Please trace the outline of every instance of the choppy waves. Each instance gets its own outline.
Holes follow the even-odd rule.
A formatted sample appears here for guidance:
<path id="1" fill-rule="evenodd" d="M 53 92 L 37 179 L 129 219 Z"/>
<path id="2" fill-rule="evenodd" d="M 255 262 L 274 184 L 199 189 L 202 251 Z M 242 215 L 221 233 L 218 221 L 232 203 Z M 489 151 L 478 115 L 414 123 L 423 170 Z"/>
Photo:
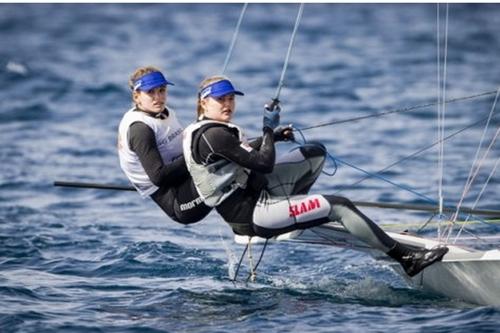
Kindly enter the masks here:
<path id="1" fill-rule="evenodd" d="M 0 4 L 0 84 L 0 138 L 0 332 L 237 332 L 260 331 L 287 332 L 377 331 L 496 332 L 500 315 L 498 308 L 481 307 L 410 289 L 391 269 L 361 254 L 344 249 L 290 244 L 271 245 L 267 250 L 254 283 L 245 283 L 249 269 L 246 258 L 236 283 L 231 282 L 242 248 L 234 244 L 229 229 L 215 213 L 199 224 L 184 227 L 171 221 L 150 201 L 141 199 L 136 193 L 85 189 L 53 188 L 53 180 L 126 184 L 115 153 L 117 123 L 130 104 L 127 76 L 138 66 L 152 63 L 164 69 L 175 84 L 169 91 L 169 102 L 185 125 L 194 120 L 196 86 L 203 77 L 220 71 L 242 5 L 234 4 Z M 307 4 L 282 92 L 283 122 L 302 128 L 436 101 L 436 5 L 426 4 Z M 237 121 L 253 136 L 259 135 L 261 107 L 275 92 L 298 4 L 250 4 L 227 73 L 247 95 L 238 101 Z M 307 139 L 323 141 L 331 153 L 369 171 L 378 170 L 437 140 L 434 107 L 387 117 L 304 130 Z M 468 5 L 451 5 L 447 97 L 458 97 L 497 89 L 498 79 L 495 62 L 500 50 L 498 4 Z M 403 190 L 372 180 L 350 186 L 365 175 L 341 165 L 334 177 L 321 176 L 313 191 L 332 193 L 338 191 L 354 200 L 421 202 Z M 446 147 L 445 197 L 458 201 L 483 129 L 478 126 L 453 138 Z M 384 176 L 433 197 L 437 195 L 436 149 L 388 169 Z M 495 96 L 447 105 L 447 135 L 487 116 Z M 370 209 L 365 212 L 381 224 L 410 221 L 417 225 L 426 221 L 427 215 Z M 481 201 L 481 207 L 498 209 L 498 178 L 494 176 Z M 498 154 L 497 144 L 485 164 L 491 168 Z M 491 138 L 499 119 L 494 119 L 486 137 Z M 478 176 L 483 182 L 488 174 L 486 170 Z M 480 185 L 471 191 L 477 196 Z"/>

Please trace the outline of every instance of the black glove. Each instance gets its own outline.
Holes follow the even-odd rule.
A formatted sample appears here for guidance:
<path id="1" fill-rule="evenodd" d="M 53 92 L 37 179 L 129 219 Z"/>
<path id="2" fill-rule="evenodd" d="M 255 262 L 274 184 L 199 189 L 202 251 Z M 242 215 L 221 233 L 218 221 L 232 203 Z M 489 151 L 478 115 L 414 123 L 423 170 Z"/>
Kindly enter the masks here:
<path id="1" fill-rule="evenodd" d="M 295 141 L 292 125 L 288 125 L 286 126 L 279 126 L 274 130 L 273 134 L 274 140 L 275 142 L 282 141 Z"/>
<path id="2" fill-rule="evenodd" d="M 264 108 L 265 108 L 264 112 L 263 121 L 263 128 L 267 127 L 273 130 L 279 125 L 280 119 L 280 114 L 281 108 L 279 104 L 279 100 L 273 99 L 271 103 L 265 104 Z"/>

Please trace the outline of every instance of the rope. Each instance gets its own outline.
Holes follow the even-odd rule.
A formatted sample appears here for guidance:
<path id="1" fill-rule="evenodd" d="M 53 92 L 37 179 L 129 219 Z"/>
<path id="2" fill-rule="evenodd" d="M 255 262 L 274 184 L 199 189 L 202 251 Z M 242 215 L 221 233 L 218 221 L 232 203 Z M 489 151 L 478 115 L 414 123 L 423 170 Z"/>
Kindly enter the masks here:
<path id="1" fill-rule="evenodd" d="M 440 143 L 439 141 L 435 141 L 435 142 L 418 150 L 407 156 L 375 172 L 379 174 L 384 172 L 397 165 L 422 153 L 432 148 Z M 481 123 L 487 119 L 486 117 L 463 128 L 451 134 L 444 138 L 444 142 L 463 132 Z M 351 187 L 357 185 L 366 180 L 370 178 L 370 176 L 365 176 L 359 180 L 349 185 L 345 186 L 341 186 L 339 190 L 334 194 L 336 194 L 342 191 L 342 187 Z"/>
<path id="2" fill-rule="evenodd" d="M 246 281 L 247 283 L 250 279 L 253 283 L 255 280 L 256 276 L 256 272 L 259 265 L 262 259 L 268 243 L 269 239 L 266 239 L 262 249 L 258 260 L 255 266 L 252 266 L 251 271 Z"/>
<path id="3" fill-rule="evenodd" d="M 442 158 L 442 152 L 441 150 L 443 146 L 442 144 L 441 131 L 442 126 L 441 121 L 442 120 L 441 115 L 442 111 L 441 110 L 442 103 L 441 98 L 441 54 L 440 56 L 441 48 L 440 44 L 441 42 L 441 34 L 440 30 L 441 26 L 440 19 L 440 5 L 438 2 L 437 7 L 437 34 L 436 38 L 437 44 L 437 99 L 438 102 L 437 107 L 437 128 L 438 142 L 440 143 L 438 147 L 437 171 L 438 185 L 438 198 L 442 200 L 442 186 L 443 168 L 441 167 L 443 159 Z M 439 214 L 440 220 L 442 216 L 442 203 L 440 205 Z M 438 225 L 438 237 L 440 240 L 440 228 Z"/>
<path id="4" fill-rule="evenodd" d="M 436 215 L 436 213 L 433 213 L 429 219 L 422 225 L 417 229 L 415 233 L 418 234 L 424 230 L 426 228 Z M 439 225 L 438 223 L 438 229 L 439 227 L 440 223 Z"/>
<path id="5" fill-rule="evenodd" d="M 398 184 L 384 177 L 374 173 L 371 173 L 363 169 L 343 160 L 339 159 L 340 158 L 334 156 L 335 160 L 352 168 L 368 175 L 371 177 L 376 178 L 383 181 L 388 183 L 394 186 L 409 192 L 431 203 L 435 203 L 437 202 L 433 199 L 421 193 L 420 193 L 413 189 L 408 186 L 404 185 Z"/>
<path id="6" fill-rule="evenodd" d="M 450 5 L 446 4 L 445 32 L 444 41 L 445 45 L 444 48 L 444 63 L 443 68 L 442 91 L 442 103 L 441 108 L 438 108 L 438 137 L 440 142 L 438 154 L 438 196 L 440 211 L 439 209 L 439 214 L 442 215 L 443 209 L 443 195 L 444 161 L 444 140 L 443 142 L 444 134 L 445 117 L 446 109 L 446 103 L 443 101 L 446 100 L 446 89 L 447 67 L 448 39 L 448 28 L 449 6 Z M 438 80 L 438 87 L 440 83 Z M 439 41 L 439 35 L 438 38 Z"/>
<path id="7" fill-rule="evenodd" d="M 276 96 L 272 99 L 279 102 L 279 98 L 282 87 L 284 83 L 284 79 L 285 75 L 288 65 L 293 45 L 300 21 L 302 16 L 304 4 L 302 2 L 299 7 L 298 13 L 296 18 L 294 27 L 288 48 L 283 67 L 279 82 L 277 88 L 275 95 Z"/>
<path id="8" fill-rule="evenodd" d="M 248 4 L 249 3 L 244 3 L 243 7 L 240 14 L 235 30 L 233 34 L 232 40 L 225 59 L 222 71 L 222 74 L 224 74 L 226 70 L 234 48 L 243 18 L 247 8 Z"/>
<path id="9" fill-rule="evenodd" d="M 499 157 L 496 161 L 495 165 L 489 175 L 478 196 L 471 209 L 475 209 L 479 201 L 491 178 L 495 173 L 497 168 L 500 161 Z M 461 233 L 464 228 L 463 224 L 462 226 L 457 233 L 457 234 L 454 240 L 454 243 L 456 243 L 461 234 Z M 465 223 L 469 220 L 470 215 L 466 217 Z"/>
<path id="10" fill-rule="evenodd" d="M 435 106 L 439 103 L 433 102 L 430 103 L 403 108 L 381 112 L 369 115 L 356 117 L 343 120 L 339 120 L 323 123 L 317 124 L 312 126 L 300 128 L 304 131 L 325 126 L 341 124 L 351 122 L 388 115 L 390 114 L 407 112 L 430 107 Z M 478 98 L 491 95 L 496 94 L 497 90 L 494 90 L 467 96 L 463 97 L 456 98 L 445 101 L 447 104 L 471 99 Z"/>
<path id="11" fill-rule="evenodd" d="M 422 194 L 411 188 L 409 186 L 398 184 L 386 178 L 376 174 L 372 173 L 369 172 L 352 164 L 335 157 L 334 157 L 337 161 L 366 174 L 370 176 L 371 177 L 376 178 L 383 181 L 388 183 L 394 186 L 409 192 L 431 203 L 436 204 L 437 202 L 433 199 L 423 194 Z M 492 224 L 483 219 L 478 218 L 478 222 L 479 221 L 487 225 L 493 226 L 492 225 Z M 498 132 L 497 130 L 497 134 L 500 133 L 500 127 Z"/>
<path id="12" fill-rule="evenodd" d="M 440 122 L 441 104 L 441 93 L 440 86 L 441 79 L 440 75 L 441 71 L 440 66 L 441 61 L 440 54 L 440 6 L 438 2 L 436 6 L 437 18 L 436 17 L 437 25 L 437 29 L 436 27 L 437 32 L 436 36 L 437 50 L 437 83 L 436 87 L 437 91 L 437 106 L 438 128 L 438 138 L 437 142 L 439 143 L 442 138 L 440 136 L 439 126 Z M 442 205 L 440 205 L 440 213 L 437 230 L 438 238 L 439 240 L 441 237 L 441 231 Z M 438 161 L 438 179 L 439 177 L 439 170 L 440 170 Z M 416 232 L 418 233 L 423 227 Z M 440 194 L 438 189 L 438 191 L 438 197 Z M 431 219 L 436 215 L 434 214 Z"/>
<path id="13" fill-rule="evenodd" d="M 326 150 L 326 154 L 335 162 L 338 161 L 339 162 L 368 175 L 368 177 L 376 178 L 383 181 L 388 183 L 394 186 L 409 192 L 433 204 L 438 204 L 435 200 L 405 185 L 398 184 L 386 178 L 375 173 L 371 173 L 363 169 L 352 164 L 335 157 Z M 485 118 L 467 127 L 462 129 L 446 138 L 447 139 L 462 132 L 466 129 L 471 127 L 485 120 Z M 497 227 L 485 220 L 477 217 L 478 221 L 487 225 Z M 303 133 L 298 129 L 299 133 L 304 141 L 307 142 Z M 455 209 L 450 207 L 445 207 L 448 209 Z M 443 208 L 441 208 L 441 215 L 443 215 L 442 212 Z M 497 136 L 500 132 L 500 128 L 497 134 Z M 335 167 L 337 168 L 337 164 L 335 163 Z M 438 143 L 434 143 L 432 146 Z M 336 172 L 336 168 L 335 171 L 333 174 Z"/>
<path id="14" fill-rule="evenodd" d="M 244 15 L 248 6 L 248 3 L 244 3 L 235 29 L 233 35 L 229 48 L 224 61 L 223 68 L 221 73 L 224 74 L 226 70 L 233 52 L 237 39 Z M 239 261 L 235 272 L 232 280 L 233 284 L 236 281 L 242 262 L 243 258 L 247 250 L 249 245 L 247 244 Z M 219 228 L 220 239 L 226 251 L 229 260 L 230 262 L 233 256 L 234 258 L 234 254 L 230 251 L 225 242 Z"/>
<path id="15" fill-rule="evenodd" d="M 294 27 L 288 48 L 280 78 L 276 92 L 275 98 L 272 100 L 278 102 L 281 89 L 284 83 L 284 78 L 289 62 L 293 45 L 298 29 L 303 11 L 304 4 L 300 3 L 299 10 L 296 18 Z M 253 257 L 251 251 L 251 246 L 250 241 L 246 246 L 238 264 L 233 281 L 234 282 L 236 281 L 242 262 L 244 256 L 248 249 L 248 255 L 250 266 L 250 273 L 247 279 L 248 280 L 254 281 L 256 277 L 256 270 L 261 261 L 267 246 L 268 241 L 267 238 L 256 266 L 253 265 Z M 225 72 L 234 48 L 245 11 L 247 7 L 247 3 L 245 3 L 240 14 L 227 55 L 223 66 L 222 75 Z"/>
<path id="16" fill-rule="evenodd" d="M 338 168 L 337 161 L 359 171 L 366 174 L 370 177 L 376 178 L 388 183 L 394 186 L 410 192 L 432 203 L 436 203 L 433 199 L 422 194 L 416 191 L 405 185 L 401 185 L 393 182 L 386 178 L 377 174 L 371 173 L 363 169 L 345 161 L 337 157 L 334 157 L 325 147 L 325 152 L 328 157 L 334 162 L 335 168 L 333 173 L 326 175 L 332 176 L 335 174 Z M 300 129 L 297 129 L 305 143 L 307 142 L 304 135 Z"/>
<path id="17" fill-rule="evenodd" d="M 269 239 L 266 239 L 260 255 L 256 265 L 253 264 L 253 258 L 251 248 L 251 237 L 250 237 L 247 243 L 238 263 L 236 271 L 234 277 L 231 282 L 235 283 L 236 282 L 239 271 L 242 264 L 243 259 L 248 250 L 248 256 L 250 268 L 250 271 L 248 276 L 246 282 L 250 281 L 254 282 L 256 278 L 256 271 L 262 259 L 268 243 Z"/>
<path id="18" fill-rule="evenodd" d="M 324 151 L 326 152 L 325 153 L 332 163 L 333 165 L 333 170 L 332 172 L 328 172 L 323 169 L 321 172 L 327 176 L 332 177 L 335 175 L 338 169 L 338 166 L 335 159 L 328 151 L 325 146 Z M 302 143 L 299 142 L 295 139 L 292 141 L 300 145 L 290 150 L 291 151 L 298 149 L 300 149 L 300 146 L 307 145 L 307 140 L 301 129 L 296 128 L 292 126 L 291 126 L 293 131 L 299 133 L 301 137 L 302 141 Z"/>
<path id="19" fill-rule="evenodd" d="M 479 170 L 495 142 L 500 133 L 500 127 L 499 127 L 492 141 L 488 147 L 483 155 L 482 159 L 480 160 L 475 172 L 471 180 L 467 189 L 467 192 L 470 187 L 470 186 L 478 174 Z M 447 241 L 449 239 L 453 227 L 453 223 L 449 226 L 448 231 Z M 454 222 L 454 220 L 451 221 Z"/>
<path id="20" fill-rule="evenodd" d="M 275 97 L 272 101 L 279 101 L 279 97 L 284 81 L 285 74 L 287 69 L 290 58 L 293 45 L 300 21 L 302 16 L 304 4 L 302 2 L 299 7 L 299 10 L 296 18 L 294 27 L 288 48 L 280 78 L 276 92 Z M 233 281 L 236 281 L 237 275 L 239 271 L 243 257 L 248 248 L 248 254 L 250 266 L 250 273 L 247 279 L 247 283 L 250 280 L 255 282 L 256 274 L 256 270 L 261 261 L 268 243 L 267 238 L 265 243 L 260 256 L 256 265 L 253 265 L 253 258 L 251 252 L 251 246 L 249 241 L 241 258 L 236 272 Z M 240 15 L 240 17 L 233 38 L 223 69 L 223 73 L 225 71 L 236 40 L 237 33 L 241 24 L 242 19 L 247 6 L 246 2 Z"/>
<path id="21" fill-rule="evenodd" d="M 246 245 L 244 251 L 243 251 L 239 261 L 237 267 L 235 274 L 232 280 L 233 283 L 236 282 L 237 277 L 241 266 L 242 264 L 243 259 L 249 247 L 249 246 L 251 239 L 249 239 L 249 241 Z"/>
<path id="22" fill-rule="evenodd" d="M 494 102 L 489 114 L 488 119 L 483 131 L 480 141 L 478 145 L 468 177 L 466 181 L 462 195 L 457 206 L 457 210 L 453 220 L 456 220 L 456 216 L 461 205 L 472 183 L 472 179 L 474 171 L 474 166 L 477 163 L 480 151 L 482 147 L 484 139 L 486 135 L 489 125 L 494 113 L 500 91 L 499 87 Z M 476 166 L 476 172 L 479 168 L 479 166 Z"/>
<path id="23" fill-rule="evenodd" d="M 251 243 L 249 240 L 248 247 L 248 256 L 250 268 L 249 278 L 248 276 L 247 281 L 250 280 L 253 282 L 255 281 L 256 277 L 256 273 L 254 269 L 253 261 L 253 257 L 251 249 L 252 249 Z"/>

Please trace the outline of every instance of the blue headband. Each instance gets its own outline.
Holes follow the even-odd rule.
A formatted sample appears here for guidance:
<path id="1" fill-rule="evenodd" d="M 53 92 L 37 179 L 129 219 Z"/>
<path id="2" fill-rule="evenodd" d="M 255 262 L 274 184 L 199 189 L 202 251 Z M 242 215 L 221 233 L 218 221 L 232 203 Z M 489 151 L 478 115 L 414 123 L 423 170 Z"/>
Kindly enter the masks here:
<path id="1" fill-rule="evenodd" d="M 168 85 L 175 85 L 171 82 L 166 80 L 162 73 L 158 72 L 153 72 L 146 74 L 141 77 L 134 82 L 133 89 L 135 91 L 139 90 L 142 91 L 148 91 L 161 86 Z"/>
<path id="2" fill-rule="evenodd" d="M 218 98 L 230 94 L 243 95 L 245 94 L 235 89 L 229 80 L 222 80 L 211 84 L 201 90 L 199 94 L 202 99 L 210 96 Z"/>

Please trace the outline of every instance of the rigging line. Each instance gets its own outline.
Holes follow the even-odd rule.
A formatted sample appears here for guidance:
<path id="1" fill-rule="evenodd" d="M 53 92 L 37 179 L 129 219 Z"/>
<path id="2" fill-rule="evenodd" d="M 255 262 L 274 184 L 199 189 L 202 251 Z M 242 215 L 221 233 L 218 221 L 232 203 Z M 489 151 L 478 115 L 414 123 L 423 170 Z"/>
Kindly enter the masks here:
<path id="1" fill-rule="evenodd" d="M 478 160 L 479 156 L 490 122 L 495 110 L 500 91 L 500 88 L 499 88 L 495 97 L 495 99 L 489 114 L 488 119 L 485 126 L 473 159 L 472 165 L 463 190 L 461 197 L 457 206 L 457 210 L 452 219 L 456 220 L 461 205 L 472 183 L 472 176 L 475 171 L 475 166 Z"/>
<path id="2" fill-rule="evenodd" d="M 336 246 L 337 247 L 354 248 L 353 244 L 347 244 L 347 242 L 346 241 L 343 245 L 340 241 L 335 241 L 329 237 L 324 235 L 321 231 L 320 231 L 323 225 L 318 225 L 318 226 L 308 229 L 309 231 L 325 241 L 325 243 L 321 243 L 319 244 L 324 244 Z"/>
<path id="3" fill-rule="evenodd" d="M 333 164 L 333 170 L 332 172 L 328 172 L 323 169 L 321 172 L 327 176 L 332 177 L 336 174 L 338 167 L 333 156 L 327 152 L 329 151 L 327 150 L 326 147 L 322 148 L 327 156 L 329 157 Z M 291 140 L 300 146 L 298 146 L 293 148 L 289 151 L 300 149 L 301 145 L 306 145 L 308 144 L 307 140 L 301 130 L 292 126 L 292 129 L 300 134 L 302 141 L 302 143 L 295 139 Z"/>
<path id="4" fill-rule="evenodd" d="M 367 174 L 371 177 L 377 178 L 387 182 L 395 186 L 410 192 L 416 195 L 424 198 L 432 203 L 436 203 L 434 199 L 428 197 L 414 190 L 407 186 L 398 184 L 391 181 L 383 177 L 376 174 L 372 174 L 360 168 L 339 159 L 335 157 L 326 150 L 326 154 L 334 161 L 336 167 L 335 159 L 357 170 Z M 303 134 L 299 129 L 300 136 L 301 135 L 304 142 L 308 142 Z M 490 224 L 488 222 L 478 218 L 479 221 L 486 224 Z M 445 207 L 450 211 L 455 208 Z M 464 130 L 464 128 L 458 132 L 453 134 L 455 135 Z M 485 119 L 473 124 L 474 125 Z"/>
<path id="5" fill-rule="evenodd" d="M 377 174 L 379 174 L 390 169 L 391 168 L 399 164 L 420 154 L 426 151 L 439 144 L 439 141 L 436 142 L 424 147 L 405 157 L 375 172 Z M 489 117 L 486 117 L 482 119 L 469 125 L 451 134 L 444 138 L 445 142 L 446 141 L 459 134 L 485 121 Z M 372 178 L 368 175 L 349 185 L 340 186 L 340 190 L 337 191 L 333 194 L 336 194 L 344 190 L 342 188 L 352 187 L 359 184 L 367 179 Z"/>
<path id="6" fill-rule="evenodd" d="M 478 174 L 479 170 L 483 163 L 486 158 L 486 157 L 491 149 L 500 133 L 500 126 L 496 131 L 495 135 L 490 144 L 483 155 L 482 159 L 479 162 L 479 164 L 472 178 L 470 183 L 472 184 L 472 183 Z M 451 222 L 448 228 L 447 242 L 451 234 L 454 225 L 453 221 L 449 221 Z"/>
<path id="7" fill-rule="evenodd" d="M 444 131 L 446 104 L 444 103 L 446 92 L 446 76 L 447 54 L 448 30 L 448 3 L 446 6 L 445 33 L 444 40 L 445 46 L 444 55 L 443 78 L 440 77 L 441 73 L 440 63 L 441 59 L 440 52 L 440 41 L 441 35 L 440 31 L 439 8 L 440 5 L 438 3 L 438 33 L 437 38 L 438 52 L 438 76 L 437 87 L 439 96 L 438 97 L 438 102 L 441 101 L 441 105 L 438 104 L 437 113 L 437 127 L 439 144 L 438 153 L 437 175 L 438 181 L 438 189 L 439 221 L 442 222 L 443 212 L 443 202 L 444 204 L 443 191 L 444 165 Z M 441 223 L 438 223 L 438 239 L 441 240 Z M 442 84 L 442 90 L 440 90 L 440 84 Z"/>
<path id="8" fill-rule="evenodd" d="M 464 232 L 470 235 L 473 239 L 483 242 L 483 244 L 489 244 L 487 239 L 492 240 L 497 238 L 494 236 L 489 237 L 487 236 L 479 236 L 473 233 L 469 230 L 467 228 L 463 228 Z"/>
<path id="9" fill-rule="evenodd" d="M 232 40 L 225 59 L 222 71 L 222 74 L 224 74 L 227 68 L 230 59 L 232 55 L 233 50 L 236 43 L 237 37 L 239 33 L 240 27 L 245 13 L 248 5 L 248 3 L 244 3 L 234 32 L 233 35 Z"/>
<path id="10" fill-rule="evenodd" d="M 285 75 L 288 65 L 293 45 L 301 19 L 303 11 L 304 3 L 301 3 L 298 12 L 295 23 L 291 38 L 289 44 L 282 71 L 280 78 L 275 95 L 274 100 L 278 101 L 282 87 L 284 83 L 284 79 Z"/>
<path id="11" fill-rule="evenodd" d="M 440 4 L 438 3 L 436 4 L 437 12 L 437 34 L 436 38 L 437 46 L 437 86 L 436 84 L 437 92 L 437 107 L 438 121 L 439 123 L 439 118 L 441 102 L 440 85 L 441 78 L 440 77 L 440 61 L 441 63 L 440 54 Z"/>
<path id="12" fill-rule="evenodd" d="M 377 174 L 371 173 L 356 166 L 350 163 L 340 159 L 338 157 L 334 157 L 337 161 L 350 167 L 366 174 L 371 176 L 371 177 L 379 179 L 392 185 L 407 191 L 416 195 L 417 196 L 422 198 L 429 202 L 433 203 L 437 202 L 433 199 L 425 195 L 420 193 L 413 189 L 408 186 L 404 185 L 398 184 L 384 177 Z"/>
<path id="13" fill-rule="evenodd" d="M 473 238 L 474 239 L 482 242 L 486 244 L 487 244 L 487 242 L 486 238 L 488 238 L 490 237 L 480 236 L 474 233 L 465 227 L 464 225 L 467 224 L 467 221 L 463 221 L 462 224 L 461 230 L 466 233 L 472 236 Z M 454 241 L 453 243 L 456 244 L 458 239 L 458 236 L 457 236 Z M 459 223 L 455 222 L 452 222 L 452 225 L 456 225 Z M 487 224 L 493 225 L 492 222 L 487 222 Z M 448 240 L 448 238 L 446 241 L 447 244 Z M 463 238 L 460 239 L 463 240 Z"/>
<path id="14" fill-rule="evenodd" d="M 439 143 L 438 150 L 437 168 L 438 190 L 438 198 L 441 198 L 442 191 L 442 187 L 440 186 L 442 174 L 440 173 L 442 160 L 441 157 L 441 146 L 442 142 L 441 131 L 441 108 L 442 104 L 441 97 L 441 43 L 441 34 L 440 30 L 441 26 L 440 17 L 440 4 L 438 3 L 436 4 L 437 10 L 437 34 L 436 38 L 437 46 L 437 86 L 436 84 L 437 92 L 437 134 L 438 138 L 437 142 Z M 439 211 L 439 218 L 441 221 L 442 215 L 442 204 L 440 204 Z M 441 231 L 440 223 L 438 223 L 438 239 L 440 239 Z"/>
<path id="15" fill-rule="evenodd" d="M 495 173 L 497 168 L 500 161 L 500 156 L 496 161 L 496 162 L 486 181 L 481 190 L 472 207 L 472 209 L 475 209 L 479 201 L 479 200 L 484 192 L 490 180 Z M 457 234 L 454 240 L 454 243 L 456 243 L 461 234 L 461 233 L 464 228 L 463 226 L 462 226 L 457 233 Z M 465 221 L 466 223 L 469 219 L 470 215 L 468 215 Z"/>
<path id="16" fill-rule="evenodd" d="M 225 73 L 231 57 L 236 43 L 242 21 L 248 5 L 248 3 L 244 3 L 235 29 L 230 44 L 228 51 L 226 55 L 221 74 L 223 75 Z M 228 257 L 228 259 L 230 262 L 233 257 L 234 259 L 234 254 L 230 251 L 222 236 L 220 229 L 219 228 L 219 233 L 220 239 L 224 247 Z M 241 258 L 239 262 L 236 270 L 234 275 L 233 282 L 235 282 L 241 265 L 242 258 Z M 244 253 L 248 250 L 246 247 Z M 242 257 L 244 256 L 243 253 Z"/>
<path id="17" fill-rule="evenodd" d="M 376 174 L 370 173 L 354 165 L 344 161 L 340 160 L 339 158 L 333 157 L 334 158 L 341 163 L 351 167 L 352 168 L 362 172 L 371 176 L 372 177 L 379 179 L 399 188 L 409 192 L 426 200 L 430 202 L 431 203 L 436 204 L 437 202 L 433 199 L 425 195 L 420 193 L 413 189 L 408 186 L 395 183 L 390 180 L 386 178 Z M 492 226 L 489 222 L 476 216 L 477 219 L 482 223 Z M 450 220 L 451 224 L 453 224 L 452 220 L 451 222 Z M 500 129 L 499 127 L 499 131 L 500 133 Z M 446 207 L 444 208 L 448 208 L 450 207 Z"/>
<path id="18" fill-rule="evenodd" d="M 261 253 L 258 260 L 256 264 L 252 269 L 252 271 L 254 275 L 250 274 L 249 275 L 247 278 L 246 282 L 247 282 L 252 278 L 253 278 L 252 282 L 256 281 L 255 280 L 256 272 L 259 265 L 262 259 L 265 252 L 266 248 L 268 244 L 269 238 L 266 238 L 265 242 L 261 251 Z"/>
<path id="19" fill-rule="evenodd" d="M 449 4 L 446 4 L 445 24 L 444 47 L 444 62 L 443 67 L 442 88 L 442 105 L 439 112 L 438 117 L 438 127 L 440 143 L 438 155 L 438 197 L 440 210 L 439 213 L 442 214 L 443 202 L 443 191 L 444 165 L 444 141 L 442 140 L 444 137 L 445 115 L 446 111 L 446 105 L 443 101 L 446 100 L 446 90 L 447 68 L 448 43 L 449 9 Z"/>
<path id="20" fill-rule="evenodd" d="M 472 177 L 470 182 L 467 191 L 469 190 L 471 184 L 472 184 L 479 173 L 479 170 L 484 162 L 485 159 L 488 154 L 495 143 L 495 142 L 497 138 L 500 133 L 500 127 L 499 127 L 495 134 L 495 135 L 490 144 L 484 153 L 483 156 L 479 162 L 474 174 Z M 453 228 L 453 225 L 454 219 L 450 220 L 451 223 L 448 228 L 448 234 L 447 239 L 449 239 Z M 496 170 L 496 165 L 495 168 Z"/>
<path id="21" fill-rule="evenodd" d="M 398 113 L 407 112 L 430 107 L 438 105 L 435 101 L 430 103 L 424 104 L 391 110 L 376 113 L 369 115 L 356 117 L 342 120 L 338 120 L 319 124 L 311 126 L 301 128 L 299 129 L 303 131 L 326 126 L 340 124 L 357 121 L 372 118 L 383 116 L 390 114 Z M 497 90 L 489 91 L 468 96 L 450 99 L 444 102 L 447 104 L 471 99 L 478 98 L 491 95 L 496 94 Z"/>
<path id="22" fill-rule="evenodd" d="M 480 192 L 475 202 L 474 203 L 474 207 L 476 207 L 479 201 L 487 186 L 487 185 L 492 177 L 495 173 L 497 168 L 500 161 L 500 156 L 496 161 L 494 166 Z"/>
<path id="23" fill-rule="evenodd" d="M 242 264 L 243 259 L 249 247 L 250 241 L 251 243 L 251 238 L 250 238 L 243 251 L 239 261 L 237 267 L 235 274 L 232 280 L 233 283 L 235 283 L 241 266 Z"/>
<path id="24" fill-rule="evenodd" d="M 463 231 L 471 236 L 471 238 L 476 240 L 479 241 L 483 242 L 484 244 L 488 244 L 486 239 L 485 238 L 487 237 L 481 236 L 481 237 L 476 234 L 472 232 L 468 229 L 467 228 L 463 228 Z M 463 240 L 463 238 L 460 239 Z M 446 241 L 445 241 L 446 243 L 448 242 Z M 454 242 L 455 244 L 457 243 L 455 242 Z M 452 223 L 455 224 L 457 223 Z"/>
<path id="25" fill-rule="evenodd" d="M 441 64 L 440 49 L 441 48 L 440 43 L 440 4 L 438 3 L 436 4 L 437 12 L 437 34 L 436 38 L 437 48 L 437 83 L 436 87 L 437 91 L 437 108 L 438 130 L 438 139 L 437 143 L 439 143 L 441 139 L 439 130 L 440 124 L 441 102 L 441 96 L 440 85 L 441 79 L 440 75 L 441 67 L 440 69 Z M 438 239 L 441 239 L 441 223 L 442 215 L 440 215 L 439 220 L 437 226 L 437 231 Z M 418 230 L 417 233 L 426 226 L 427 222 L 423 227 Z M 435 213 L 428 222 L 437 214 Z M 438 166 L 439 164 L 439 158 L 438 160 Z M 438 168 L 439 171 L 439 165 Z M 438 194 L 439 196 L 439 191 Z"/>
<path id="26" fill-rule="evenodd" d="M 410 192 L 432 203 L 435 203 L 434 199 L 426 196 L 414 190 L 407 186 L 398 184 L 393 182 L 386 178 L 380 175 L 371 173 L 356 166 L 340 159 L 334 156 L 325 149 L 326 156 L 329 156 L 335 165 L 335 171 L 329 176 L 333 176 L 337 170 L 337 165 L 336 161 L 337 161 L 351 167 L 352 168 L 362 172 L 373 178 L 377 178 L 386 182 L 390 183 L 390 184 Z M 299 131 L 305 143 L 307 142 L 303 134 L 300 129 Z"/>
<path id="27" fill-rule="evenodd" d="M 477 176 L 479 172 L 479 170 L 482 166 L 483 163 L 497 139 L 500 133 L 500 127 L 499 127 L 496 132 L 495 135 L 490 144 L 487 148 L 481 159 L 478 163 L 478 165 L 472 177 L 468 187 L 466 190 L 468 191 L 474 180 Z"/>
<path id="28" fill-rule="evenodd" d="M 425 195 L 420 193 L 413 189 L 408 186 L 404 185 L 398 184 L 386 178 L 376 174 L 371 173 L 356 166 L 331 155 L 330 153 L 327 153 L 339 162 L 351 167 L 352 168 L 362 172 L 371 176 L 372 177 L 379 179 L 388 183 L 394 186 L 409 192 L 417 196 L 422 198 L 431 203 L 437 204 L 436 200 L 433 199 Z M 485 224 L 493 226 L 485 220 L 478 218 L 478 221 Z M 448 228 L 448 239 L 450 232 Z M 500 127 L 499 130 L 497 134 L 500 133 Z M 453 224 L 453 222 L 450 223 Z"/>
<path id="29" fill-rule="evenodd" d="M 429 219 L 422 225 L 417 229 L 415 233 L 418 234 L 428 226 L 426 225 L 430 225 L 429 224 L 437 214 L 438 213 L 433 213 Z M 438 229 L 440 225 L 440 223 L 439 222 L 438 225 Z"/>
<path id="30" fill-rule="evenodd" d="M 251 282 L 255 282 L 256 276 L 256 272 L 254 269 L 253 258 L 252 251 L 252 247 L 251 243 L 248 243 L 248 256 L 250 269 L 249 276 L 246 281 L 251 280 Z"/>

